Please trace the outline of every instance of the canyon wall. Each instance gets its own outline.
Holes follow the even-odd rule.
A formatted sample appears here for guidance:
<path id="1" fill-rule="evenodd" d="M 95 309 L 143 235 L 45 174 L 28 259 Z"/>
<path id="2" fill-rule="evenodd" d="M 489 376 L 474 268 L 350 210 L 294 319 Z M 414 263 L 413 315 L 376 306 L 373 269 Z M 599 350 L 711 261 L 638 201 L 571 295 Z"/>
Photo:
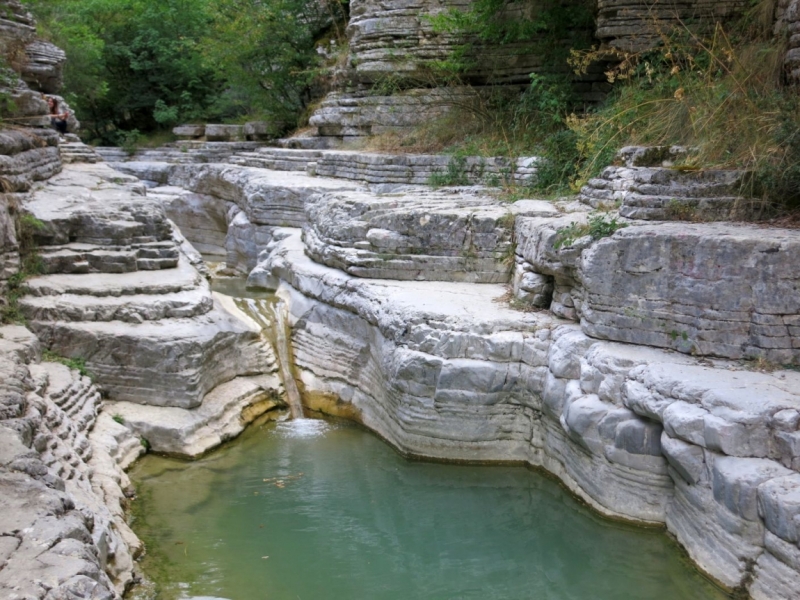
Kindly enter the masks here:
<path id="1" fill-rule="evenodd" d="M 340 151 L 271 150 L 263 158 L 284 173 L 246 166 L 126 162 L 116 167 L 161 184 L 149 194 L 174 194 L 174 186 L 185 186 L 211 206 L 215 197 L 234 204 L 238 216 L 224 235 L 233 236 L 244 222 L 270 228 L 259 243 L 248 283 L 276 291 L 290 305 L 295 374 L 308 409 L 358 420 L 408 455 L 449 460 L 517 462 L 545 468 L 603 514 L 667 526 L 701 568 L 727 588 L 747 590 L 753 598 L 792 598 L 800 587 L 800 555 L 793 526 L 800 464 L 800 388 L 796 293 L 800 280 L 797 232 L 730 223 L 673 223 L 615 217 L 627 226 L 602 240 L 584 236 L 561 246 L 555 242 L 566 226 L 589 222 L 591 200 L 498 202 L 479 188 L 431 188 L 395 183 L 389 168 L 382 183 L 363 184 L 303 174 L 302 162 L 320 164 Z M 351 162 L 369 162 L 368 153 Z"/>
<path id="2" fill-rule="evenodd" d="M 531 74 L 547 75 L 557 72 L 570 72 L 562 58 L 555 62 L 551 56 L 554 46 L 568 41 L 549 39 L 554 23 L 549 20 L 539 39 L 523 42 L 485 41 L 471 34 L 460 34 L 437 28 L 432 20 L 454 11 L 468 12 L 477 5 L 473 0 L 414 0 L 410 2 L 355 0 L 350 3 L 350 17 L 347 29 L 348 52 L 346 61 L 334 71 L 334 88 L 314 111 L 309 122 L 319 136 L 348 140 L 359 137 L 394 132 L 427 123 L 458 107 L 485 106 L 479 99 L 487 92 L 517 94 L 529 84 Z M 510 21 L 556 11 L 572 15 L 573 21 L 563 37 L 581 32 L 593 47 L 617 52 L 638 52 L 652 48 L 670 36 L 675 28 L 696 32 L 710 32 L 716 23 L 728 23 L 744 14 L 751 6 L 744 0 L 711 1 L 707 0 L 638 2 L 634 0 L 597 0 L 596 5 L 576 0 L 561 3 L 532 2 L 507 5 L 503 17 Z M 790 37 L 786 66 L 791 81 L 795 81 L 797 3 L 784 0 L 765 18 L 776 23 L 776 34 Z M 599 63 L 591 66 L 586 74 L 574 77 L 573 88 L 581 102 L 588 105 L 601 101 L 611 89 L 604 73 L 608 65 Z M 457 80 L 465 85 L 443 85 L 436 69 L 455 61 L 463 62 Z M 594 22 L 574 19 L 582 10 L 595 15 Z"/>

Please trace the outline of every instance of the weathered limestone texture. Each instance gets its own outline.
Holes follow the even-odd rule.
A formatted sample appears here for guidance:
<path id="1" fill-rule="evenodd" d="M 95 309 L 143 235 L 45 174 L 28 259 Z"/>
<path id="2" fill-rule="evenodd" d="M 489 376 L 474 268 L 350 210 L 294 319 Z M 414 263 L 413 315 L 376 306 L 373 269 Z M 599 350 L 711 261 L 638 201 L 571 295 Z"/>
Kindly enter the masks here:
<path id="1" fill-rule="evenodd" d="M 436 32 L 430 18 L 448 11 L 468 11 L 474 3 L 470 0 L 421 0 L 399 1 L 354 0 L 350 5 L 350 17 L 347 29 L 349 52 L 346 66 L 338 70 L 336 90 L 328 95 L 309 121 L 321 136 L 332 136 L 345 139 L 402 130 L 426 123 L 474 100 L 481 89 L 455 86 L 440 87 L 432 65 L 453 59 L 454 53 L 466 52 L 460 59 L 470 66 L 461 75 L 464 81 L 477 86 L 489 86 L 496 92 L 499 86 L 516 95 L 529 84 L 531 73 L 552 73 L 555 67 L 547 62 L 536 42 L 493 44 L 451 33 Z M 576 83 L 576 92 L 587 102 L 597 102 L 608 92 L 608 85 L 600 68 Z M 505 18 L 512 20 L 530 16 L 538 7 L 533 3 L 511 3 L 504 6 Z"/>
<path id="2" fill-rule="evenodd" d="M 365 192 L 335 192 L 321 195 L 306 206 L 308 224 L 304 229 L 304 240 L 307 254 L 318 263 L 341 269 L 353 275 L 385 279 L 459 281 L 483 283 L 508 281 L 514 253 L 512 235 L 515 213 L 557 215 L 551 204 L 541 202 L 527 208 L 524 202 L 514 206 L 488 199 L 481 188 L 453 188 L 439 191 L 413 187 L 380 194 Z"/>
<path id="3" fill-rule="evenodd" d="M 673 168 L 674 162 L 686 153 L 682 148 L 660 148 L 628 147 L 621 150 L 617 157 L 622 166 L 607 166 L 599 177 L 590 180 L 582 189 L 579 196 L 580 201 L 595 208 L 619 206 L 620 215 L 633 219 L 656 220 L 729 220 L 746 213 L 751 204 L 742 195 L 747 185 L 747 173 L 733 170 L 711 170 L 695 171 Z"/>
<path id="4" fill-rule="evenodd" d="M 796 266 L 800 257 L 800 234 L 794 230 L 768 229 L 738 224 L 636 223 L 592 244 L 588 237 L 566 248 L 554 249 L 558 229 L 580 218 L 572 215 L 556 220 L 525 218 L 517 219 L 518 254 L 533 273 L 553 277 L 556 293 L 553 302 L 572 307 L 572 313 L 553 308 L 563 316 L 580 320 L 583 331 L 592 337 L 666 348 L 703 356 L 717 356 L 735 359 L 759 358 L 780 364 L 797 364 L 800 360 L 800 310 L 796 292 L 800 279 Z"/>
<path id="5" fill-rule="evenodd" d="M 784 64 L 787 81 L 794 84 L 800 83 L 800 2 L 796 0 L 778 0 L 776 8 L 776 18 L 775 35 L 785 35 L 788 41 Z"/>
<path id="6" fill-rule="evenodd" d="M 97 163 L 103 160 L 93 147 L 83 143 L 78 136 L 73 133 L 67 133 L 59 143 L 59 151 L 62 163 L 66 164 L 73 163 Z"/>
<path id="7" fill-rule="evenodd" d="M 454 157 L 446 155 L 420 154 L 396 154 L 328 149 L 301 149 L 268 147 L 239 142 L 235 143 L 207 143 L 191 145 L 185 143 L 138 151 L 129 156 L 118 148 L 97 148 L 98 155 L 118 169 L 135 175 L 151 185 L 168 183 L 170 169 L 165 164 L 223 163 L 276 171 L 300 171 L 312 176 L 330 177 L 374 184 L 428 184 L 436 177 L 448 174 L 457 175 L 472 184 L 484 184 L 497 185 L 507 183 L 527 184 L 535 177 L 538 159 L 534 157 L 521 157 L 514 159 L 503 157 Z M 120 163 L 143 163 L 131 166 Z M 61 144 L 63 158 L 66 145 Z"/>
<path id="8" fill-rule="evenodd" d="M 429 184 L 435 177 L 454 172 L 473 184 L 497 184 L 510 183 L 527 184 L 535 177 L 537 159 L 533 157 L 521 157 L 517 159 L 510 159 L 502 157 L 465 157 L 461 160 L 445 155 L 402 154 L 398 155 L 376 153 L 323 150 L 316 160 L 314 170 L 317 175 L 357 180 L 377 184 L 391 183 L 418 184 Z"/>
<path id="9" fill-rule="evenodd" d="M 465 79 L 479 83 L 528 83 L 530 74 L 547 68 L 535 44 L 527 43 L 490 44 L 448 33 L 436 33 L 429 17 L 451 10 L 468 11 L 474 3 L 470 0 L 413 0 L 401 2 L 394 0 L 354 0 L 351 4 L 347 34 L 349 39 L 351 80 L 371 84 L 388 78 L 396 80 L 402 78 L 428 83 L 432 76 L 428 66 L 431 62 L 449 60 L 454 51 L 464 45 L 468 46 L 466 59 L 470 66 L 464 74 Z M 506 18 L 512 20 L 530 16 L 537 6 L 512 4 L 504 8 Z"/>
<path id="10" fill-rule="evenodd" d="M 5 598 L 64 600 L 75 598 L 117 599 L 133 581 L 136 555 L 142 551 L 142 545 L 126 524 L 123 512 L 130 483 L 122 469 L 143 451 L 138 439 L 110 419 L 96 419 L 101 395 L 89 379 L 58 363 L 39 363 L 40 347 L 35 337 L 21 326 L 0 326 L 0 454 L 0 495 L 3 500 L 0 553 L 0 594 Z"/>
<path id="11" fill-rule="evenodd" d="M 161 198 L 180 227 L 186 227 L 186 235 L 191 243 L 197 242 L 215 254 L 220 255 L 219 241 L 224 237 L 224 251 L 228 272 L 247 273 L 255 267 L 260 252 L 271 241 L 274 228 L 288 225 L 298 227 L 306 223 L 305 204 L 321 193 L 335 191 L 352 191 L 364 189 L 362 185 L 353 182 L 308 176 L 304 173 L 274 171 L 230 165 L 174 165 L 166 163 L 126 162 L 113 164 L 116 168 L 126 173 L 169 186 L 154 189 L 154 198 Z M 176 186 L 191 192 L 192 197 L 180 192 L 175 192 Z M 190 211 L 184 210 L 189 204 L 193 207 Z M 208 231 L 216 232 L 210 239 Z"/>
<path id="12" fill-rule="evenodd" d="M 98 147 L 94 149 L 106 162 L 115 163 L 127 161 L 146 162 L 193 163 L 221 163 L 228 162 L 233 155 L 243 152 L 251 152 L 263 146 L 262 142 L 231 141 L 223 142 L 192 140 L 183 140 L 173 143 L 168 143 L 162 147 L 151 149 L 138 149 L 131 154 L 118 147 Z"/>
<path id="13" fill-rule="evenodd" d="M 12 67 L 21 74 L 22 79 L 34 90 L 47 93 L 55 93 L 61 88 L 63 81 L 63 67 L 67 57 L 61 49 L 48 42 L 36 39 L 36 24 L 31 14 L 16 0 L 1 0 L 0 5 L 0 50 L 9 61 Z"/>
<path id="14" fill-rule="evenodd" d="M 800 422 L 800 374 L 792 371 L 751 372 L 734 363 L 705 361 L 667 351 L 593 340 L 578 328 L 546 313 L 519 313 L 493 300 L 504 293 L 501 285 L 357 279 L 313 262 L 305 254 L 299 232 L 286 230 L 284 239 L 273 243 L 263 265 L 291 307 L 294 353 L 304 399 L 310 408 L 355 417 L 408 454 L 447 459 L 522 461 L 548 469 L 602 513 L 667 525 L 703 569 L 727 587 L 747 586 L 755 599 L 793 598 L 800 587 L 797 536 L 792 519 L 798 512 L 800 449 L 794 442 Z"/>
<path id="15" fill-rule="evenodd" d="M 60 171 L 62 165 L 58 148 L 58 136 L 56 132 L 50 129 L 21 129 L 0 131 L 0 175 L 3 181 L 3 192 L 25 192 L 29 191 L 34 182 L 46 180 Z"/>
<path id="16" fill-rule="evenodd" d="M 20 258 L 16 230 L 17 198 L 11 194 L 0 194 L 0 292 L 4 291 L 7 282 L 19 269 Z"/>
<path id="17" fill-rule="evenodd" d="M 172 133 L 179 137 L 191 139 L 195 139 L 205 136 L 205 125 L 180 125 L 173 128 Z"/>
<path id="18" fill-rule="evenodd" d="M 206 124 L 205 129 L 205 136 L 208 141 L 222 142 L 231 141 L 236 141 L 242 139 L 242 126 L 238 125 Z"/>
<path id="19" fill-rule="evenodd" d="M 0 180 L 2 180 L 2 190 L 0 194 L 0 290 L 5 289 L 6 282 L 19 270 L 20 260 L 17 236 L 17 221 L 22 194 L 30 189 L 34 182 L 43 180 L 60 171 L 61 163 L 58 147 L 58 136 L 51 130 L 28 129 L 0 131 Z"/>
<path id="20" fill-rule="evenodd" d="M 32 194 L 23 208 L 45 224 L 38 234 L 44 268 L 48 274 L 28 280 L 31 295 L 21 300 L 21 306 L 44 345 L 60 355 L 84 359 L 100 385 L 113 399 L 160 406 L 173 406 L 189 409 L 198 407 L 206 395 L 219 385 L 240 376 L 270 372 L 274 359 L 270 347 L 261 339 L 259 328 L 234 315 L 213 298 L 201 273 L 193 265 L 201 263 L 199 256 L 173 229 L 157 199 L 147 199 L 142 183 L 102 165 L 71 165 Z"/>
<path id="21" fill-rule="evenodd" d="M 651 48 L 658 44 L 664 35 L 668 35 L 673 27 L 706 28 L 715 22 L 725 22 L 741 15 L 749 5 L 745 0 L 656 0 L 647 3 L 630 0 L 598 0 L 598 7 L 596 37 L 609 46 L 625 51 L 636 52 Z"/>
<path id="22" fill-rule="evenodd" d="M 51 94 L 59 91 L 63 84 L 63 67 L 67 59 L 65 52 L 53 44 L 45 41 L 35 40 L 26 46 L 25 51 L 27 59 L 21 74 L 23 79 L 32 89 Z"/>
<path id="23" fill-rule="evenodd" d="M 450 111 L 454 105 L 469 103 L 474 97 L 474 92 L 464 87 L 450 87 L 446 88 L 426 88 L 405 90 L 391 95 L 384 95 L 368 91 L 354 92 L 333 92 L 328 94 L 309 120 L 309 124 L 317 128 L 319 136 L 337 136 L 346 139 L 355 138 L 402 130 L 442 117 Z"/>

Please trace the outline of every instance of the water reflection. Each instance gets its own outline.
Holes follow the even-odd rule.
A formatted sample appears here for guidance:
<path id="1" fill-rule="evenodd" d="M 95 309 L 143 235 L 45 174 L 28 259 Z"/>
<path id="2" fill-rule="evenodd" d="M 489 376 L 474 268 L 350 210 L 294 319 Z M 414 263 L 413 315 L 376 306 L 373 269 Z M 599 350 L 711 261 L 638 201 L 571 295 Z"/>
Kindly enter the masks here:
<path id="1" fill-rule="evenodd" d="M 161 582 L 163 597 L 214 596 L 236 599 L 371 599 L 534 598 L 538 600 L 598 599 L 631 600 L 720 599 L 726 596 L 689 568 L 675 546 L 662 532 L 642 530 L 603 520 L 582 506 L 554 482 L 520 467 L 468 467 L 405 461 L 375 437 L 355 427 L 303 420 L 251 429 L 236 443 L 194 464 L 150 456 L 137 465 L 132 474 L 142 494 L 136 531 L 145 536 L 152 554 L 144 569 Z"/>

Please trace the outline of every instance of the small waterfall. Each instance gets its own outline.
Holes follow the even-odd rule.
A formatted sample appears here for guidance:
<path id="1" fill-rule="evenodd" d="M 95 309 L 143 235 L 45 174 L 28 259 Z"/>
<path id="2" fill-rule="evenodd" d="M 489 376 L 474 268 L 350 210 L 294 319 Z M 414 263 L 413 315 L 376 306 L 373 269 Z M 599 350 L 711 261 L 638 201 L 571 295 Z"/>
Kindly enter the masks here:
<path id="1" fill-rule="evenodd" d="M 293 375 L 293 356 L 290 339 L 291 332 L 288 320 L 288 308 L 285 302 L 281 300 L 276 301 L 264 299 L 242 298 L 236 298 L 235 302 L 238 307 L 260 325 L 262 329 L 262 335 L 266 335 L 274 349 L 278 360 L 280 376 L 284 386 L 291 415 L 293 419 L 303 419 L 304 415 L 301 396 Z"/>

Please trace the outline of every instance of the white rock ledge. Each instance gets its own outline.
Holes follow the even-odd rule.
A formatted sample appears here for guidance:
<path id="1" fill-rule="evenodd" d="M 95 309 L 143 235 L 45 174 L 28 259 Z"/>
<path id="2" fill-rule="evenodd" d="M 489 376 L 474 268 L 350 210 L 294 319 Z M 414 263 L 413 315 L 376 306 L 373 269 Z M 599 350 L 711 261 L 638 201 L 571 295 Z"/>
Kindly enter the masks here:
<path id="1" fill-rule="evenodd" d="M 702 360 L 668 351 L 589 339 L 578 327 L 547 314 L 517 312 L 495 300 L 505 292 L 501 285 L 363 280 L 314 263 L 305 255 L 298 230 L 278 243 L 260 269 L 280 281 L 278 293 L 290 301 L 295 359 L 306 402 L 316 410 L 353 416 L 407 454 L 450 460 L 523 462 L 547 469 L 603 514 L 644 522 L 665 524 L 704 571 L 729 589 L 747 585 L 754 599 L 792 598 L 800 588 L 800 552 L 798 548 L 800 513 L 800 430 L 800 373 L 782 370 L 767 374 L 745 370 L 738 363 Z"/>

